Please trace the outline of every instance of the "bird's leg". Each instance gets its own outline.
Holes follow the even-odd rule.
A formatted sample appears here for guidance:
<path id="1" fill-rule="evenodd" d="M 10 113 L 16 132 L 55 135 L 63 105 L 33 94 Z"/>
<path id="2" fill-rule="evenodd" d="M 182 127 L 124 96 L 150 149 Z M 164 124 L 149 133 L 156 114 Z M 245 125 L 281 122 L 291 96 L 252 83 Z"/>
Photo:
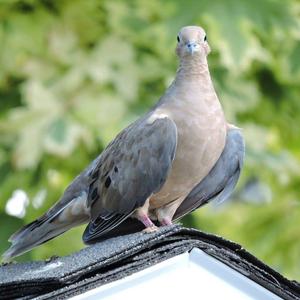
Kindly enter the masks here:
<path id="1" fill-rule="evenodd" d="M 159 222 L 162 226 L 165 226 L 172 225 L 172 219 L 177 209 L 180 205 L 184 199 L 186 197 L 181 197 L 174 201 L 173 201 L 167 205 L 159 208 L 156 211 L 157 218 Z"/>
<path id="2" fill-rule="evenodd" d="M 146 215 L 143 215 L 139 218 L 138 218 L 145 226 L 146 227 L 143 231 L 143 232 L 148 233 L 154 232 L 158 230 L 158 227 L 156 226 L 155 225 L 148 216 L 148 215 L 144 214 Z"/>
<path id="3" fill-rule="evenodd" d="M 137 209 L 135 213 L 136 218 L 143 223 L 146 228 L 142 231 L 147 233 L 157 231 L 158 228 L 155 225 L 151 220 L 148 215 L 149 205 L 149 198 L 148 198 L 143 206 Z"/>

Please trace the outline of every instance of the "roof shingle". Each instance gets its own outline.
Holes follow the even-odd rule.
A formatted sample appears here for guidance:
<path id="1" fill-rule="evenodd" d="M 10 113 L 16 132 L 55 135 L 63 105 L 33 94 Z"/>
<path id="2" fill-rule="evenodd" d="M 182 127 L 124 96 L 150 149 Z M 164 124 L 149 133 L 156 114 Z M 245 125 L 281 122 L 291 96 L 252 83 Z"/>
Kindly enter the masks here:
<path id="1" fill-rule="evenodd" d="M 217 236 L 193 229 L 189 229 L 176 225 L 162 228 L 158 231 L 150 234 L 138 233 L 117 237 L 95 244 L 69 256 L 55 258 L 44 261 L 30 262 L 4 265 L 0 269 L 0 291 L 1 299 L 9 299 L 18 298 L 29 299 L 33 298 L 44 299 L 66 298 L 107 283 L 127 276 L 162 261 L 188 251 L 194 248 L 198 248 L 246 276 L 284 299 L 300 299 L 300 287 L 299 283 L 287 279 L 260 261 L 237 244 Z"/>

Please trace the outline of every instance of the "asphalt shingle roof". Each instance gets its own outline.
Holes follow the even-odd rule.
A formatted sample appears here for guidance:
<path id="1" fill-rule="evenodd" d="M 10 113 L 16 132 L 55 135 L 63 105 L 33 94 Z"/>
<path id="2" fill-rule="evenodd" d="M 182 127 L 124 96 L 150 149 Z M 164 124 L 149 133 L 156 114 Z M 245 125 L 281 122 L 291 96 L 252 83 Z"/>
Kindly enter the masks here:
<path id="1" fill-rule="evenodd" d="M 57 298 L 62 299 L 79 294 L 85 291 L 127 276 L 162 261 L 188 251 L 194 248 L 198 248 L 226 264 L 284 299 L 300 299 L 300 285 L 295 281 L 290 281 L 260 261 L 237 244 L 217 236 L 193 229 L 189 229 L 176 225 L 163 228 L 152 234 L 136 233 L 114 238 L 95 244 L 69 256 L 53 258 L 49 260 L 3 265 L 0 269 L 0 299 L 7 299 L 21 298 L 26 299 L 53 299 Z"/>

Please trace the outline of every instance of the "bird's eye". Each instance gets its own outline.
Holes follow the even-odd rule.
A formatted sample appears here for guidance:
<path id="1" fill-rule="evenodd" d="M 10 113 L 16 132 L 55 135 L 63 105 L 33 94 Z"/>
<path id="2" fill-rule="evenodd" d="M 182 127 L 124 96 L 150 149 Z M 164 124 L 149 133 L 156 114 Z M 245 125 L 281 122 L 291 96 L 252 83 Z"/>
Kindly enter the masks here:
<path id="1" fill-rule="evenodd" d="M 179 36 L 177 36 L 177 37 L 177 41 L 179 44 L 180 40 Z"/>
<path id="2" fill-rule="evenodd" d="M 207 41 L 207 36 L 205 34 L 204 41 Z"/>

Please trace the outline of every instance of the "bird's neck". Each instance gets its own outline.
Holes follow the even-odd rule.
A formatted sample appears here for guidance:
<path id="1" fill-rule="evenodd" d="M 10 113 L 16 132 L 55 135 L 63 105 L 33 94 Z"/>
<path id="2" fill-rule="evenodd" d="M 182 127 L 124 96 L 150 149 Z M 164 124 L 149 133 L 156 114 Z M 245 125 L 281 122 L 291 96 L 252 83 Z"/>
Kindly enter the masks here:
<path id="1" fill-rule="evenodd" d="M 180 58 L 180 62 L 179 67 L 177 72 L 189 72 L 193 71 L 195 73 L 202 73 L 203 71 L 208 70 L 208 66 L 207 59 L 205 56 L 200 56 L 196 54 L 194 55 L 190 55 L 183 57 Z"/>
<path id="2" fill-rule="evenodd" d="M 165 94 L 156 105 L 154 109 L 168 106 L 170 111 L 175 107 L 188 106 L 197 112 L 201 112 L 214 105 L 219 108 L 219 110 L 222 114 L 222 109 L 215 91 L 210 75 L 206 59 L 203 61 L 197 61 L 191 59 L 181 60 L 180 65 L 177 71 L 175 79 L 167 90 Z"/>
<path id="3" fill-rule="evenodd" d="M 177 88 L 182 89 L 195 89 L 200 90 L 205 93 L 206 91 L 209 92 L 214 91 L 213 85 L 210 74 L 206 58 L 200 59 L 192 57 L 181 58 L 180 64 L 175 77 L 174 84 Z"/>

